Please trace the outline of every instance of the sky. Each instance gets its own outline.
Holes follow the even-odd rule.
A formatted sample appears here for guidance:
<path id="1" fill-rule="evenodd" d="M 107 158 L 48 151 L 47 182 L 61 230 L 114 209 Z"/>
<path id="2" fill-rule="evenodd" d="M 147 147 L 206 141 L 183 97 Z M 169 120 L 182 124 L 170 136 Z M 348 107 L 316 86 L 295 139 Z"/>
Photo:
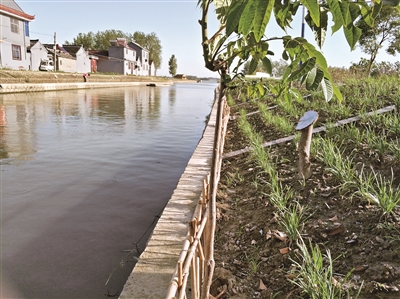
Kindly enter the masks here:
<path id="1" fill-rule="evenodd" d="M 201 39 L 201 28 L 198 21 L 201 17 L 201 11 L 197 6 L 197 0 L 102 0 L 15 0 L 25 13 L 35 16 L 35 20 L 30 23 L 30 39 L 38 39 L 43 43 L 53 43 L 55 33 L 57 43 L 62 44 L 66 41 L 72 42 L 75 37 L 80 33 L 96 32 L 114 29 L 129 33 L 137 31 L 148 33 L 155 32 L 161 43 L 162 49 L 162 66 L 156 73 L 160 76 L 170 76 L 168 69 L 168 61 L 173 54 L 177 60 L 177 73 L 202 77 L 218 77 L 218 73 L 213 73 L 205 68 L 202 54 Z M 349 67 L 351 63 L 360 61 L 360 57 L 368 57 L 358 49 L 351 51 L 344 37 L 343 31 L 338 31 L 333 36 L 328 32 L 327 39 L 322 49 L 329 65 L 339 67 Z M 286 35 L 272 18 L 266 32 L 267 37 Z M 294 36 L 301 36 L 301 25 L 302 13 L 300 9 L 293 25 L 293 29 L 287 33 Z M 390 56 L 382 49 L 376 61 L 399 62 L 400 56 Z M 209 18 L 209 28 L 210 36 L 218 30 L 218 23 L 213 10 Z M 270 48 L 276 55 L 271 60 L 280 60 L 282 49 L 281 42 L 271 43 Z M 313 41 L 313 35 L 306 25 L 305 38 Z"/>

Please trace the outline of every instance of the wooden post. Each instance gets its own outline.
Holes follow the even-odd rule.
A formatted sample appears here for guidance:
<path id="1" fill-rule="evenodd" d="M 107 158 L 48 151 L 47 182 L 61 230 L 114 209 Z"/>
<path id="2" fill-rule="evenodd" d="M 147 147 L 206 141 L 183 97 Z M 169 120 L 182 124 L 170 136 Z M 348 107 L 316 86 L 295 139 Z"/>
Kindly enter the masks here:
<path id="1" fill-rule="evenodd" d="M 318 113 L 314 111 L 307 111 L 304 115 L 300 120 L 297 126 L 296 125 L 296 130 L 301 130 L 301 135 L 298 147 L 299 159 L 298 171 L 298 175 L 300 179 L 306 180 L 311 177 L 312 174 L 310 158 L 310 151 L 311 141 L 312 137 L 313 125 L 318 118 Z"/>

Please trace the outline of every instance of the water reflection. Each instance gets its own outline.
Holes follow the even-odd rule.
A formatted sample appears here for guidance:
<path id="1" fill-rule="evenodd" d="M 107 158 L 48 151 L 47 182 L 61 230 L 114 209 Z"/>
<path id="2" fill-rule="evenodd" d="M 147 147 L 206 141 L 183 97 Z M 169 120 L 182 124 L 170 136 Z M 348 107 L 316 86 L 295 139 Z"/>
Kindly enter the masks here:
<path id="1" fill-rule="evenodd" d="M 140 87 L 142 88 L 118 89 L 106 92 L 97 89 L 91 90 L 81 90 L 66 92 L 54 92 L 23 94 L 6 94 L 1 96 L 0 115 L 1 155 L 2 163 L 11 162 L 5 158 L 23 160 L 30 159 L 37 150 L 36 139 L 37 130 L 50 130 L 56 128 L 60 136 L 71 126 L 79 126 L 86 123 L 91 122 L 93 126 L 123 126 L 133 121 L 137 124 L 136 130 L 143 130 L 145 125 L 149 129 L 157 129 L 157 121 L 161 116 L 161 88 Z M 168 92 L 169 96 L 169 104 L 173 106 L 175 99 L 175 87 L 170 87 Z"/>
<path id="2" fill-rule="evenodd" d="M 144 248 L 148 234 L 140 239 L 170 197 L 203 131 L 205 118 L 210 112 L 215 84 L 184 84 L 168 87 L 146 87 L 84 90 L 23 94 L 0 95 L 0 129 L 2 164 L 2 277 L 16 295 L 9 298 L 104 298 L 104 294 L 120 292 L 134 264 L 133 258 L 125 266 L 114 273 L 108 285 L 104 285 L 111 273 L 137 241 L 140 248 Z"/>

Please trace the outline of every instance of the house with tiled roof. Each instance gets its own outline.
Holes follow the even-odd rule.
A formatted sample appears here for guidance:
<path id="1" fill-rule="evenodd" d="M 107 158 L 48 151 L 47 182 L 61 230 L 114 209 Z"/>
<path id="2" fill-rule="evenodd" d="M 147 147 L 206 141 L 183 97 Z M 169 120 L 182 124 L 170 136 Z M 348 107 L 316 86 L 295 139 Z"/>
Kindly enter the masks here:
<path id="1" fill-rule="evenodd" d="M 84 49 L 82 45 L 63 45 L 63 49 L 67 51 L 70 55 L 76 58 L 76 72 L 81 73 L 87 73 L 91 72 L 91 61 L 89 53 Z"/>
<path id="2" fill-rule="evenodd" d="M 44 44 L 51 57 L 55 57 L 55 65 L 56 71 L 71 72 L 76 72 L 77 60 L 74 56 L 69 53 L 61 46 L 57 44 L 54 51 L 54 44 Z"/>
<path id="3" fill-rule="evenodd" d="M 42 60 L 52 60 L 52 58 L 46 47 L 37 39 L 33 40 L 30 40 L 30 45 L 27 49 L 27 51 L 30 55 L 31 56 L 30 67 L 31 70 L 38 70 Z"/>
<path id="4" fill-rule="evenodd" d="M 154 72 L 151 67 L 152 63 L 149 58 L 149 51 L 137 43 L 135 42 L 130 42 L 129 41 L 128 46 L 136 51 L 137 55 L 137 59 L 136 64 L 137 66 L 135 75 L 142 76 L 153 76 Z"/>
<path id="5" fill-rule="evenodd" d="M 89 54 L 97 57 L 97 71 L 102 72 L 108 72 L 121 74 L 126 75 L 135 75 L 136 65 L 136 51 L 128 46 L 125 38 L 119 38 L 116 40 L 110 40 L 110 44 L 108 51 L 104 51 L 90 50 Z"/>
<path id="6" fill-rule="evenodd" d="M 30 46 L 29 27 L 29 23 L 35 19 L 35 17 L 24 12 L 16 2 L 12 0 L 2 0 L 0 3 L 0 23 L 2 27 L 0 31 L 0 67 L 15 69 L 30 69 L 30 53 L 27 51 Z"/>

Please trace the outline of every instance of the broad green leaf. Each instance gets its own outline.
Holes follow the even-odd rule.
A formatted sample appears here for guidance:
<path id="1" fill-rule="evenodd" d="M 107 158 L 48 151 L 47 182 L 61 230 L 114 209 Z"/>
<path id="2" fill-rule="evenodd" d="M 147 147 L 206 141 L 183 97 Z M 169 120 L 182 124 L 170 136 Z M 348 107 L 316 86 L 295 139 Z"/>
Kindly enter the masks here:
<path id="1" fill-rule="evenodd" d="M 299 68 L 289 75 L 289 80 L 293 81 L 304 76 L 305 75 L 314 67 L 316 63 L 316 58 L 314 57 L 312 57 L 308 59 L 308 60 L 301 64 L 301 65 Z"/>
<path id="2" fill-rule="evenodd" d="M 352 22 L 351 18 L 350 17 L 349 6 L 349 2 L 347 1 L 340 1 L 339 3 L 342 14 L 344 25 L 344 26 L 348 26 L 350 22 Z M 332 0 L 334 1 L 336 0 Z"/>
<path id="3" fill-rule="evenodd" d="M 289 58 L 289 57 L 287 53 L 287 51 L 283 51 L 282 53 L 282 57 L 286 62 Z"/>
<path id="4" fill-rule="evenodd" d="M 302 95 L 301 94 L 297 89 L 293 88 L 291 88 L 290 90 L 289 88 L 289 93 L 295 97 L 296 101 L 298 101 L 302 99 Z"/>
<path id="5" fill-rule="evenodd" d="M 323 73 L 327 73 L 328 66 L 325 58 L 321 52 L 315 48 L 312 44 L 308 43 L 305 39 L 297 38 L 295 38 L 295 40 L 302 44 L 303 48 L 306 50 L 309 57 L 315 57 L 316 59 L 316 64 L 325 72 Z"/>
<path id="6" fill-rule="evenodd" d="M 372 9 L 368 4 L 364 2 L 365 3 L 360 3 L 361 7 L 361 14 L 366 24 L 370 26 L 373 26 L 374 22 L 373 13 Z"/>
<path id="7" fill-rule="evenodd" d="M 288 65 L 282 77 L 282 81 L 287 81 L 287 80 L 291 74 L 294 69 L 299 65 L 301 61 L 300 57 L 299 57 L 295 59 L 294 59 L 291 64 Z"/>
<path id="8" fill-rule="evenodd" d="M 229 10 L 226 23 L 226 35 L 228 36 L 234 32 L 237 28 L 238 27 L 241 16 L 245 7 L 246 1 L 242 0 L 241 0 L 234 2 L 232 7 Z"/>
<path id="9" fill-rule="evenodd" d="M 249 75 L 252 75 L 256 70 L 258 62 L 253 58 L 252 59 L 250 63 L 248 73 L 249 71 Z"/>
<path id="10" fill-rule="evenodd" d="M 380 1 L 382 2 L 376 3 L 374 4 L 372 9 L 373 11 L 372 18 L 375 19 L 378 15 L 382 8 L 384 1 Z"/>
<path id="11" fill-rule="evenodd" d="M 253 0 L 249 0 L 245 5 L 245 7 L 242 14 L 240 18 L 238 30 L 243 36 L 247 36 L 249 33 L 253 25 L 254 16 L 256 9 L 257 5 L 257 2 Z"/>
<path id="12" fill-rule="evenodd" d="M 339 30 L 344 24 L 345 23 L 339 3 L 337 0 L 328 0 L 328 5 L 332 15 L 334 24 L 331 28 L 332 30 L 332 34 L 333 34 Z"/>
<path id="13" fill-rule="evenodd" d="M 346 39 L 352 51 L 353 50 L 355 49 L 355 46 L 360 37 L 362 33 L 362 30 L 352 24 L 348 25 L 350 26 L 344 27 L 344 31 Z"/>
<path id="14" fill-rule="evenodd" d="M 274 13 L 275 19 L 277 23 L 285 32 L 287 28 L 293 28 L 290 26 L 293 20 L 293 16 L 295 16 L 299 7 L 300 7 L 301 3 L 300 1 L 282 1 L 275 1 L 274 6 Z"/>
<path id="15" fill-rule="evenodd" d="M 316 90 L 323 79 L 324 77 L 324 72 L 320 69 L 316 67 L 312 69 L 307 76 L 306 81 L 306 89 L 309 90 Z"/>
<path id="16" fill-rule="evenodd" d="M 268 72 L 266 73 L 272 74 L 272 66 L 271 61 L 267 58 L 269 57 L 264 57 L 262 60 L 263 65 L 265 69 Z"/>
<path id="17" fill-rule="evenodd" d="M 341 102 L 343 101 L 343 96 L 340 91 L 336 86 L 336 85 L 333 84 L 332 86 L 333 88 L 334 94 L 340 103 Z"/>
<path id="18" fill-rule="evenodd" d="M 313 21 L 310 15 L 310 13 L 308 13 L 305 19 L 306 19 L 307 23 L 314 33 L 315 40 L 321 49 L 323 45 L 326 37 L 327 28 L 328 24 L 328 18 L 327 11 L 325 8 L 321 7 L 320 12 L 320 26 L 316 26 L 316 25 Z"/>
<path id="19" fill-rule="evenodd" d="M 321 81 L 321 85 L 325 100 L 328 102 L 332 99 L 334 93 L 332 84 L 330 80 L 326 78 L 325 78 Z"/>
<path id="20" fill-rule="evenodd" d="M 351 2 L 349 4 L 349 10 L 351 21 L 352 22 L 356 21 L 360 16 L 361 15 L 361 11 L 359 5 L 355 3 Z"/>
<path id="21" fill-rule="evenodd" d="M 265 94 L 265 90 L 264 86 L 262 82 L 260 82 L 256 84 L 256 87 L 258 90 L 259 95 L 262 96 Z"/>
<path id="22" fill-rule="evenodd" d="M 302 3 L 307 9 L 308 10 L 313 21 L 315 25 L 319 27 L 320 25 L 320 7 L 318 3 L 318 0 L 303 0 Z"/>
<path id="23" fill-rule="evenodd" d="M 264 34 L 267 25 L 271 16 L 272 8 L 273 10 L 275 0 L 261 0 L 263 1 L 258 1 L 258 4 L 254 20 L 254 35 L 257 42 L 260 41 L 261 38 Z M 252 1 L 254 0 L 250 0 L 248 1 Z"/>

